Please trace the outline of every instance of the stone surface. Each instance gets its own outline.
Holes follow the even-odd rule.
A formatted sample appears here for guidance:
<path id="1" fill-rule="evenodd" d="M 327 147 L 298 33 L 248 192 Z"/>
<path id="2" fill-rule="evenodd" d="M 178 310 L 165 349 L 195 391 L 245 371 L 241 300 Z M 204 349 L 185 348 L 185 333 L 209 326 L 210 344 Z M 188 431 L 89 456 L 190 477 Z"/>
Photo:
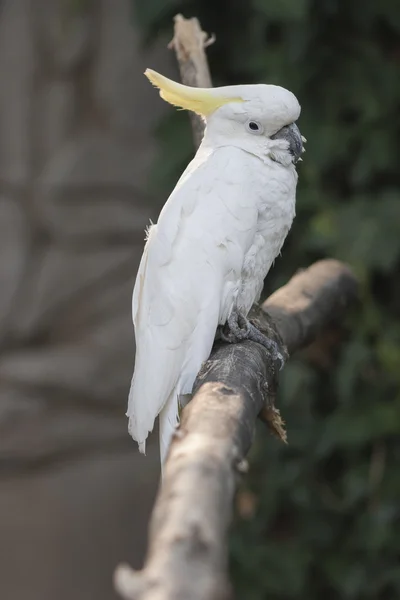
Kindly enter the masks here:
<path id="1" fill-rule="evenodd" d="M 25 275 L 29 259 L 30 233 L 29 222 L 15 193 L 15 197 L 0 196 L 0 303 L 0 349 L 6 345 L 16 298 Z"/>
<path id="2" fill-rule="evenodd" d="M 78 600 L 98 599 L 117 600 L 112 588 L 112 571 L 122 558 L 138 568 L 141 564 L 145 548 L 146 525 L 155 493 L 155 480 L 158 474 L 154 467 L 158 454 L 154 452 L 147 457 L 152 468 L 143 469 L 144 457 L 116 449 L 113 453 L 107 445 L 104 451 L 98 450 L 94 453 L 78 454 L 75 461 L 57 462 L 57 466 L 43 467 L 23 476 L 3 479 L 0 497 L 0 514 L 9 516 L 0 520 L 0 543 L 1 598 L 9 600 L 37 599 Z"/>
<path id="3" fill-rule="evenodd" d="M 0 179 L 4 184 L 11 183 L 19 186 L 27 183 L 30 175 L 31 167 L 30 140 L 34 79 L 33 32 L 29 14 L 30 0 L 19 0 L 15 2 L 7 0 L 0 3 L 0 132 Z"/>
<path id="4" fill-rule="evenodd" d="M 143 556 L 146 524 L 158 481 L 158 451 L 152 440 L 147 458 L 141 456 L 128 436 L 125 408 L 135 356 L 131 321 L 131 292 L 144 241 L 144 229 L 159 202 L 148 194 L 147 185 L 155 149 L 152 129 L 166 108 L 142 74 L 148 65 L 171 74 L 174 59 L 163 46 L 144 50 L 131 18 L 130 0 L 105 0 L 77 3 L 66 0 L 3 0 L 0 4 L 0 496 L 0 597 L 9 600 L 79 600 L 112 598 L 112 572 L 117 562 L 126 560 L 139 566 Z"/>

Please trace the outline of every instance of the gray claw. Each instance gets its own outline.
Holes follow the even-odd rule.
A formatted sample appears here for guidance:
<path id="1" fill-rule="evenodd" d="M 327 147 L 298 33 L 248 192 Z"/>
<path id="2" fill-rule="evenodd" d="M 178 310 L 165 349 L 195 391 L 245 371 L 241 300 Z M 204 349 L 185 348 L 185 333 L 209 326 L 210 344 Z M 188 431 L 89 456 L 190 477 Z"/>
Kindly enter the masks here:
<path id="1" fill-rule="evenodd" d="M 278 344 L 260 331 L 245 317 L 239 311 L 232 311 L 232 312 L 227 321 L 225 329 L 221 329 L 221 337 L 223 341 L 230 343 L 237 343 L 247 339 L 263 345 L 270 353 L 274 362 L 279 361 L 280 365 L 279 370 L 281 370 L 285 363 L 285 358 L 279 350 Z"/>
<path id="2" fill-rule="evenodd" d="M 248 339 L 250 323 L 245 317 L 238 312 L 232 311 L 227 321 L 225 328 L 221 328 L 221 337 L 225 342 L 232 343 L 237 343 L 246 339 Z"/>

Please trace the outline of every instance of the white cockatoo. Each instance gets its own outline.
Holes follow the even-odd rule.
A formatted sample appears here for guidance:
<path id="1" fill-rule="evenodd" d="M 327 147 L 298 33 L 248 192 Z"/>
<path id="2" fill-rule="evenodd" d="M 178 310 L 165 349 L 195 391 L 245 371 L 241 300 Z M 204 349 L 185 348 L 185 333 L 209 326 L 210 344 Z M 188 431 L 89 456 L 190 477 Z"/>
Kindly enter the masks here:
<path id="1" fill-rule="evenodd" d="M 264 279 L 280 251 L 294 218 L 297 177 L 295 165 L 303 151 L 302 137 L 295 123 L 300 114 L 300 104 L 290 91 L 275 85 L 240 85 L 207 89 L 184 86 L 148 69 L 145 74 L 166 101 L 180 108 L 193 111 L 205 119 L 206 127 L 202 143 L 161 211 L 158 223 L 150 226 L 133 293 L 133 318 L 136 342 L 136 362 L 128 401 L 129 432 L 144 454 L 147 435 L 152 431 L 156 417 L 160 415 L 160 451 L 163 464 L 179 418 L 180 399 L 191 393 L 194 382 L 203 362 L 209 357 L 218 327 L 225 325 L 224 339 L 230 342 L 251 339 L 266 345 L 280 360 L 275 343 L 259 332 L 247 319 L 251 307 L 260 297 Z"/>

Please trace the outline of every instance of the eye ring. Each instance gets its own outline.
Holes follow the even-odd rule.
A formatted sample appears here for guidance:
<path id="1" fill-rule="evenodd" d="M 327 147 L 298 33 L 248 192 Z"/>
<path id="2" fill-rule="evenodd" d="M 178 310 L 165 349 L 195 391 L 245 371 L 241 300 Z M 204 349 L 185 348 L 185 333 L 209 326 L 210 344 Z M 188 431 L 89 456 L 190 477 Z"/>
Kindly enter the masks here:
<path id="1" fill-rule="evenodd" d="M 262 135 L 264 131 L 263 127 L 260 122 L 257 121 L 253 119 L 252 119 L 246 122 L 246 128 L 248 132 L 254 135 Z"/>

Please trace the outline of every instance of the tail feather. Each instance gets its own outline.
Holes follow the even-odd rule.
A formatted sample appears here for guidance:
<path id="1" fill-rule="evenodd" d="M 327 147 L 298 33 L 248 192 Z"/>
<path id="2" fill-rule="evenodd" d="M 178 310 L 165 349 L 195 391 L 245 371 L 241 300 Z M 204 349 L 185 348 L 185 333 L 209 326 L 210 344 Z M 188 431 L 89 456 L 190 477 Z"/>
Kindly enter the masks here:
<path id="1" fill-rule="evenodd" d="M 179 422 L 178 397 L 176 387 L 170 395 L 166 403 L 159 416 L 159 435 L 160 447 L 161 467 L 163 468 L 174 433 Z"/>
<path id="2" fill-rule="evenodd" d="M 172 352 L 164 353 L 161 358 L 156 356 L 152 360 L 152 354 L 149 349 L 150 342 L 145 338 L 143 345 L 144 351 L 137 350 L 134 373 L 132 378 L 126 415 L 129 419 L 128 430 L 133 439 L 137 442 L 141 453 L 145 454 L 146 440 L 149 434 L 153 430 L 155 419 L 167 402 L 171 391 L 176 387 L 176 378 L 174 372 L 176 368 L 171 359 Z M 164 361 L 163 369 L 155 370 L 153 365 Z M 153 348 L 157 348 L 156 343 Z M 175 353 L 179 357 L 179 353 Z"/>
<path id="3" fill-rule="evenodd" d="M 137 403 L 137 399 L 139 391 L 137 388 L 137 381 L 134 374 L 132 380 L 128 400 L 128 406 L 126 414 L 129 420 L 128 423 L 128 431 L 132 438 L 137 442 L 140 453 L 146 454 L 146 440 L 150 431 L 153 429 L 154 419 L 152 420 L 147 418 L 147 414 L 136 410 Z"/>

